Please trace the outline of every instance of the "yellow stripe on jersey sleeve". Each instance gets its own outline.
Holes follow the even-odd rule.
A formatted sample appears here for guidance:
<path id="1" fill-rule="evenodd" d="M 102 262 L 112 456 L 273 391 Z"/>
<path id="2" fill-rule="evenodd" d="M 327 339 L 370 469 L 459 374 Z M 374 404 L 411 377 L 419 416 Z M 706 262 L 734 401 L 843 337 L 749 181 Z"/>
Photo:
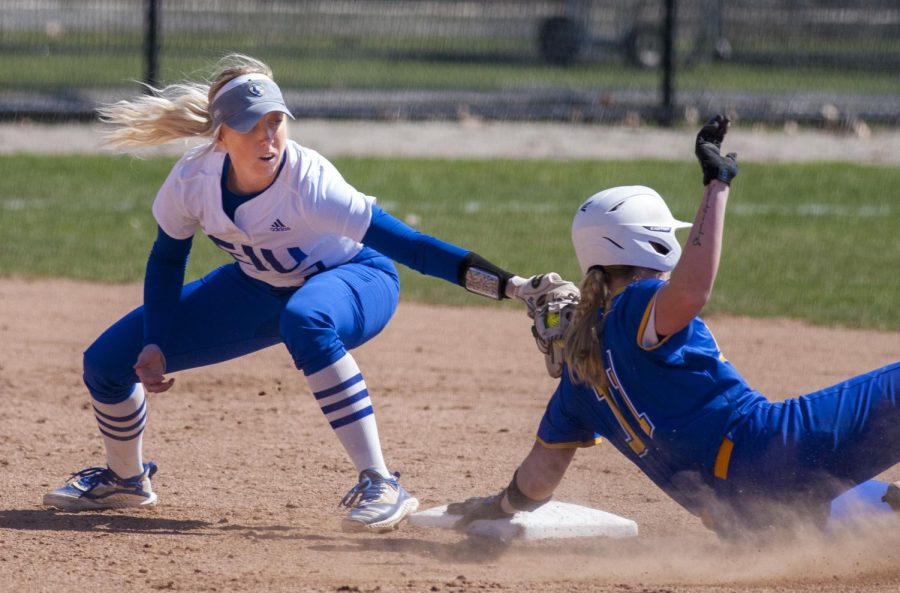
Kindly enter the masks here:
<path id="1" fill-rule="evenodd" d="M 548 443 L 536 435 L 536 441 L 543 447 L 549 449 L 570 449 L 591 447 L 601 443 L 603 439 L 599 437 L 583 441 L 578 441 L 558 443 Z"/>
<path id="2" fill-rule="evenodd" d="M 653 346 L 645 347 L 642 343 L 642 337 L 646 331 L 650 316 L 653 311 L 657 296 L 659 291 L 657 291 L 650 300 L 643 314 L 636 336 L 636 342 L 638 347 L 646 351 L 651 351 L 657 349 L 667 341 L 670 336 L 665 336 L 654 345 Z"/>

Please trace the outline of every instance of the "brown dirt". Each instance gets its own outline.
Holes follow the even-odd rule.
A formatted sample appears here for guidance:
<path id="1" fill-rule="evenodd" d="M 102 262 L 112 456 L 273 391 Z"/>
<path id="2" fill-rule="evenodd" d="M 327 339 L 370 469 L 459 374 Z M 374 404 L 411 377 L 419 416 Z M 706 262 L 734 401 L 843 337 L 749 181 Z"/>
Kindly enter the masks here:
<path id="1" fill-rule="evenodd" d="M 153 510 L 68 514 L 41 509 L 41 495 L 79 467 L 102 462 L 102 448 L 80 378 L 80 351 L 109 323 L 141 301 L 141 287 L 0 278 L 0 477 L 0 591 L 55 591 L 72 585 L 97 593 L 124 590 L 242 591 L 615 591 L 619 592 L 804 591 L 897 591 L 900 586 L 900 529 L 875 526 L 867 534 L 849 533 L 828 540 L 805 535 L 786 543 L 721 544 L 611 449 L 603 445 L 579 453 L 556 498 L 611 511 L 638 521 L 642 535 L 625 541 L 594 539 L 500 545 L 445 531 L 408 526 L 385 536 L 342 534 L 336 502 L 354 480 L 354 473 L 284 349 L 278 347 L 235 361 L 178 375 L 174 391 L 154 397 L 144 452 L 161 466 L 154 483 L 161 503 Z M 355 353 L 372 392 L 388 460 L 425 507 L 500 489 L 526 452 L 552 385 L 532 344 L 525 315 L 489 307 L 459 309 L 402 303 L 388 330 Z M 895 360 L 900 350 L 898 333 L 825 329 L 791 321 L 717 317 L 709 320 L 723 349 L 755 386 L 776 399 L 803 393 Z M 881 478 L 900 480 L 900 465 Z"/>
<path id="2" fill-rule="evenodd" d="M 292 138 L 332 159 L 341 156 L 426 157 L 478 159 L 484 158 L 585 159 L 622 159 L 641 158 L 683 160 L 693 159 L 693 128 L 663 129 L 650 126 L 629 127 L 537 122 L 508 122 L 472 120 L 411 122 L 303 119 L 290 124 Z M 900 128 L 879 128 L 854 134 L 839 130 L 793 129 L 790 125 L 782 130 L 738 123 L 728 137 L 728 149 L 738 153 L 742 162 L 848 161 L 883 165 L 900 163 Z M 83 124 L 38 124 L 30 122 L 0 123 L 0 154 L 27 152 L 47 154 L 88 153 L 110 153 L 103 147 L 99 126 Z M 140 153 L 181 155 L 189 142 L 174 142 Z"/>

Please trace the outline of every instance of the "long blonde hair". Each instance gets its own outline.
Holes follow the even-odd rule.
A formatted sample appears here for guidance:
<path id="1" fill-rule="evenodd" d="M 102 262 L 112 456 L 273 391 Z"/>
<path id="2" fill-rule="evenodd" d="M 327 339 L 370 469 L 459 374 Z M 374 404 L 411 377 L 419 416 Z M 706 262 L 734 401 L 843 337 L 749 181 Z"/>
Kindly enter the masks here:
<path id="1" fill-rule="evenodd" d="M 210 137 L 210 148 L 215 132 L 209 108 L 212 99 L 221 87 L 233 78 L 245 74 L 259 73 L 273 78 L 271 69 L 264 63 L 252 57 L 236 53 L 227 55 L 217 62 L 211 80 L 202 82 L 186 81 L 172 84 L 160 89 L 148 86 L 149 94 L 103 106 L 97 110 L 101 121 L 111 126 L 103 133 L 107 144 L 121 149 L 159 145 L 173 140 L 198 137 Z"/>
<path id="2" fill-rule="evenodd" d="M 580 285 L 581 299 L 577 306 L 565 337 L 564 355 L 570 379 L 576 383 L 589 383 L 600 391 L 606 391 L 608 384 L 603 362 L 603 321 L 600 312 L 605 313 L 612 295 L 610 289 L 610 280 L 617 278 L 633 278 L 637 268 L 630 266 L 594 266 L 589 269 Z"/>

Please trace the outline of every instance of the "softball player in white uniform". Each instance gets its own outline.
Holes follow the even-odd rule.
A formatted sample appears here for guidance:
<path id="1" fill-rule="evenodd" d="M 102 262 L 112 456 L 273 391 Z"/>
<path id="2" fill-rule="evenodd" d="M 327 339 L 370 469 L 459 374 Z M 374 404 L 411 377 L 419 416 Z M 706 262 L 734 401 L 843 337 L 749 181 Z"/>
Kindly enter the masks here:
<path id="1" fill-rule="evenodd" d="M 142 435 L 148 419 L 145 392 L 166 392 L 175 381 L 166 374 L 228 360 L 279 343 L 284 343 L 358 472 L 359 480 L 341 502 L 350 508 L 343 529 L 380 532 L 394 528 L 419 505 L 389 472 L 382 454 L 371 400 L 363 376 L 349 351 L 383 330 L 397 306 L 400 281 L 389 257 L 423 273 L 440 277 L 492 298 L 530 298 L 554 287 L 512 276 L 473 253 L 415 231 L 379 208 L 373 198 L 354 189 L 324 157 L 287 139 L 286 118 L 291 116 L 267 66 L 245 56 L 230 56 L 211 86 L 187 84 L 169 86 L 153 96 L 119 103 L 101 111 L 107 122 L 118 125 L 110 140 L 121 146 L 149 144 L 198 135 L 211 137 L 210 143 L 189 151 L 173 168 L 152 205 L 159 229 L 147 266 L 143 304 L 107 329 L 84 353 L 84 377 L 107 454 L 107 466 L 82 469 L 65 485 L 45 495 L 44 504 L 69 510 L 149 506 L 157 502 L 150 481 L 157 466 L 142 459 Z M 182 287 L 193 236 L 199 229 L 236 260 Z"/>

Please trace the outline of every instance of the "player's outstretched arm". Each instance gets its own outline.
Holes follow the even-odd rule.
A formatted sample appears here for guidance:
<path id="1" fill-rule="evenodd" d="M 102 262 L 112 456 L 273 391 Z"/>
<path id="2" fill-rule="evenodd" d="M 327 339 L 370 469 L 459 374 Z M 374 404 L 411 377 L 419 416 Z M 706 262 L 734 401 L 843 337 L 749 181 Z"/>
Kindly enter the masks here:
<path id="1" fill-rule="evenodd" d="M 527 305 L 532 316 L 537 299 L 544 295 L 565 291 L 571 292 L 575 286 L 561 280 L 558 275 L 545 275 L 525 278 L 512 274 L 476 253 L 415 230 L 377 206 L 374 206 L 370 224 L 361 241 L 394 260 L 423 274 L 440 278 L 459 285 L 469 291 L 492 299 L 517 298 Z M 531 283 L 536 277 L 540 280 Z"/>
<path id="2" fill-rule="evenodd" d="M 548 501 L 562 480 L 577 450 L 573 448 L 549 448 L 544 446 L 539 442 L 535 442 L 527 457 L 525 458 L 517 471 L 517 485 L 521 492 L 530 499 L 535 500 Z"/>
<path id="3" fill-rule="evenodd" d="M 705 189 L 691 231 L 678 263 L 673 270 L 669 281 L 659 292 L 656 303 L 655 323 L 657 333 L 661 335 L 672 335 L 688 325 L 702 310 L 711 295 L 720 260 L 725 212 L 731 181 L 737 174 L 736 153 L 721 156 L 720 149 L 729 125 L 729 118 L 719 115 L 709 121 L 698 133 L 695 150 L 703 172 Z"/>
<path id="4" fill-rule="evenodd" d="M 447 508 L 447 513 L 461 516 L 453 527 L 463 530 L 475 520 L 505 518 L 521 511 L 533 511 L 546 504 L 561 481 L 577 449 L 549 449 L 536 442 L 531 451 L 513 475 L 509 485 L 496 495 L 484 497 L 473 497 L 463 502 L 450 504 Z"/>

